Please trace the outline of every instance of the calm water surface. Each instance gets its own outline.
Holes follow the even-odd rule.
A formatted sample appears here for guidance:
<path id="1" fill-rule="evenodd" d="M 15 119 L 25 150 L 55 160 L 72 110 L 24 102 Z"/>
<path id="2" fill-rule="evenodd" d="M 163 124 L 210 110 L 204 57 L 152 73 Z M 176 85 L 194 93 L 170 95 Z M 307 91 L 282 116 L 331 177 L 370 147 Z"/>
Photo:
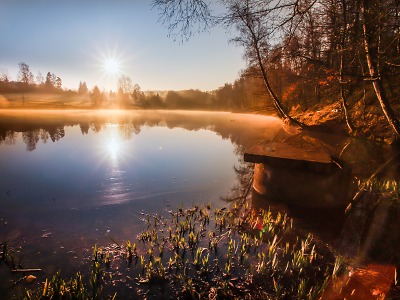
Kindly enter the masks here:
<path id="1" fill-rule="evenodd" d="M 65 277 L 73 275 L 76 271 L 89 270 L 91 250 L 95 244 L 104 246 L 115 241 L 122 243 L 127 240 L 136 241 L 137 233 L 146 226 L 141 220 L 141 213 L 164 214 L 169 210 L 181 207 L 185 208 L 198 204 L 212 204 L 215 208 L 231 205 L 222 200 L 240 181 L 234 167 L 244 166 L 242 159 L 244 150 L 261 143 L 290 141 L 303 147 L 318 146 L 351 166 L 354 179 L 367 179 L 391 154 L 387 147 L 348 137 L 305 132 L 293 136 L 284 131 L 279 120 L 271 117 L 253 115 L 209 112 L 153 111 L 0 111 L 0 241 L 9 240 L 14 247 L 23 246 L 23 267 L 28 268 L 43 268 L 42 277 L 49 276 L 61 268 Z M 400 243 L 399 231 L 384 229 L 398 224 L 400 211 L 378 218 L 381 233 L 391 232 L 383 237 L 366 231 L 371 215 L 368 208 L 361 206 L 354 210 L 347 222 L 343 207 L 323 211 L 291 206 L 253 196 L 251 200 L 253 207 L 284 211 L 294 218 L 296 227 L 315 234 L 328 242 L 344 247 L 344 252 L 357 256 L 364 237 L 376 239 L 382 247 L 376 248 L 369 247 L 364 253 L 375 251 L 384 263 L 399 263 L 399 255 L 392 253 Z M 393 173 L 387 173 L 385 178 L 399 180 L 399 165 Z M 10 271 L 4 268 L 0 270 L 0 281 L 4 272 Z"/>
<path id="2" fill-rule="evenodd" d="M 279 120 L 269 117 L 225 113 L 136 111 L 132 112 L 38 111 L 2 112 L 0 124 L 1 141 L 0 148 L 0 161 L 1 179 L 0 183 L 1 221 L 0 234 L 17 245 L 28 245 L 24 251 L 26 267 L 42 267 L 49 273 L 59 269 L 76 271 L 82 263 L 82 258 L 88 256 L 94 244 L 106 244 L 114 240 L 122 242 L 128 239 L 134 240 L 143 223 L 140 219 L 141 212 L 152 213 L 165 213 L 168 209 L 206 203 L 219 207 L 228 205 L 219 198 L 227 195 L 238 180 L 233 167 L 241 164 L 242 150 L 258 142 L 272 139 L 282 130 Z"/>

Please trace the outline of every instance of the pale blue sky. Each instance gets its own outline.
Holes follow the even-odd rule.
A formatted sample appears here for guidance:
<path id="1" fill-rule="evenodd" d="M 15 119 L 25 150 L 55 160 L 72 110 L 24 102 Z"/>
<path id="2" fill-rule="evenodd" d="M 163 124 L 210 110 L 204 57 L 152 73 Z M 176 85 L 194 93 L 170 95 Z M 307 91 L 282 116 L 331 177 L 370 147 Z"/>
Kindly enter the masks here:
<path id="1" fill-rule="evenodd" d="M 127 75 L 144 90 L 172 90 L 190 89 L 213 90 L 228 82 L 233 82 L 245 64 L 242 58 L 242 48 L 228 43 L 230 36 L 221 28 L 216 28 L 207 33 L 202 33 L 182 44 L 168 37 L 168 31 L 158 20 L 158 11 L 151 8 L 151 1 L 119 0 L 89 0 L 85 1 L 67 0 L 0 0 L 0 26 L 1 30 L 0 47 L 0 69 L 7 69 L 12 79 L 16 80 L 19 62 L 26 62 L 35 76 L 39 70 L 44 77 L 49 70 L 62 78 L 64 88 L 76 89 L 80 81 L 86 81 L 90 89 L 95 84 L 104 89 L 116 89 L 117 76 L 104 71 L 104 60 L 113 56 L 120 62 L 120 74 Z"/>

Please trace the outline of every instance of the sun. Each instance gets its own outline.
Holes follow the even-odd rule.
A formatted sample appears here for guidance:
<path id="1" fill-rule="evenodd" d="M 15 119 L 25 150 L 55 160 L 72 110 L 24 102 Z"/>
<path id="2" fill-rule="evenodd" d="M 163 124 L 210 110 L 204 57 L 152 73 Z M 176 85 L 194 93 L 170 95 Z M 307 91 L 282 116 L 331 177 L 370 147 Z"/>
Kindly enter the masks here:
<path id="1" fill-rule="evenodd" d="M 116 75 L 120 73 L 121 71 L 121 64 L 119 60 L 115 58 L 105 58 L 103 62 L 103 68 L 105 72 L 112 75 Z"/>
<path id="2" fill-rule="evenodd" d="M 94 58 L 93 69 L 97 71 L 98 79 L 97 84 L 105 88 L 105 89 L 114 90 L 117 88 L 117 81 L 120 76 L 128 72 L 134 56 L 131 52 L 119 48 L 117 42 L 112 43 L 110 42 L 106 42 L 101 45 L 94 46 L 98 49 L 92 53 L 95 53 Z"/>

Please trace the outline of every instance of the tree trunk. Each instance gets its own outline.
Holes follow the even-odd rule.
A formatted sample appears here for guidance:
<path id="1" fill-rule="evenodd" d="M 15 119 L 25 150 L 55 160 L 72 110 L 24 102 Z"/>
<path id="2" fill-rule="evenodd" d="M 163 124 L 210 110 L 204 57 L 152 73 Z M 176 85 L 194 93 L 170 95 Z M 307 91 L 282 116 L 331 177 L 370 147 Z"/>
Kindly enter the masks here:
<path id="1" fill-rule="evenodd" d="M 348 109 L 348 105 L 346 100 L 345 91 L 345 83 L 343 80 L 343 71 L 341 71 L 340 78 L 340 85 L 341 85 L 340 89 L 340 93 L 341 103 L 343 110 L 345 118 L 346 124 L 347 125 L 349 134 L 350 134 L 353 132 L 353 128 L 349 117 Z M 343 61 L 342 62 L 343 58 L 341 56 L 340 60 L 341 60 L 340 64 L 342 65 Z"/>
<path id="2" fill-rule="evenodd" d="M 344 65 L 344 56 L 345 46 L 347 31 L 347 15 L 346 4 L 345 0 L 342 0 L 342 8 L 343 22 L 341 30 L 340 49 L 339 48 L 340 53 L 339 57 L 340 61 L 340 94 L 341 102 L 344 113 L 346 123 L 350 134 L 353 132 L 353 128 L 349 117 L 348 110 L 348 105 L 346 99 L 345 90 L 344 69 L 343 71 Z"/>
<path id="3" fill-rule="evenodd" d="M 255 52 L 256 50 L 257 59 L 262 75 L 264 84 L 268 92 L 272 99 L 274 105 L 281 117 L 288 120 L 292 125 L 296 125 L 301 127 L 305 127 L 305 124 L 302 123 L 296 120 L 289 115 L 285 110 L 277 97 L 272 89 L 268 79 L 267 73 L 265 69 L 257 42 L 254 36 L 253 32 L 252 33 L 254 39 L 253 44 L 253 45 Z"/>
<path id="4" fill-rule="evenodd" d="M 378 59 L 378 54 L 377 47 L 373 45 L 372 37 L 375 32 L 371 27 L 376 25 L 371 24 L 373 21 L 370 14 L 373 13 L 379 13 L 379 11 L 375 11 L 376 8 L 373 7 L 370 0 L 363 0 L 362 3 L 363 27 L 364 39 L 364 45 L 366 54 L 366 58 L 369 71 L 372 81 L 375 93 L 380 104 L 382 110 L 389 124 L 392 128 L 396 136 L 396 140 L 400 140 L 400 124 L 392 108 L 385 92 L 383 84 L 381 75 L 377 65 Z"/>

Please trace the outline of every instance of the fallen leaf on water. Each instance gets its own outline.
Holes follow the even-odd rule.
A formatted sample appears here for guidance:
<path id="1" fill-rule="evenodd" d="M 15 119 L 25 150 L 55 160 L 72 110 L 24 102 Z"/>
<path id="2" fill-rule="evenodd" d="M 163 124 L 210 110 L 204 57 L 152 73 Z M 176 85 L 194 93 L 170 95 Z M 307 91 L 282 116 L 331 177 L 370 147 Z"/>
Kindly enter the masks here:
<path id="1" fill-rule="evenodd" d="M 375 296 L 379 295 L 383 293 L 380 289 L 373 289 L 372 291 L 372 295 Z"/>
<path id="2" fill-rule="evenodd" d="M 27 283 L 29 284 L 36 280 L 36 276 L 32 275 L 28 275 L 28 277 L 27 275 L 25 279 L 26 283 Z"/>
<path id="3" fill-rule="evenodd" d="M 47 232 L 49 233 L 45 233 L 40 237 L 42 238 L 46 238 L 51 235 L 51 232 Z"/>

